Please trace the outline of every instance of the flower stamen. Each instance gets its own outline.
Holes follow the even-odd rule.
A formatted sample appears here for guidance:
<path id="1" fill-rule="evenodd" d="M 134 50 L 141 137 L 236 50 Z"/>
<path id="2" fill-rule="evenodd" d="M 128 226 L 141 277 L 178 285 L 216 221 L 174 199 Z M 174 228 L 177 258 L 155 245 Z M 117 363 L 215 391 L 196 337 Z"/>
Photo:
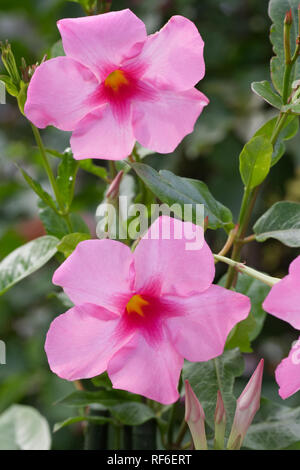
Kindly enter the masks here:
<path id="1" fill-rule="evenodd" d="M 117 69 L 110 73 L 105 80 L 105 86 L 109 87 L 110 88 L 115 92 L 117 92 L 122 86 L 130 84 L 129 83 L 129 82 L 125 76 L 124 72 L 121 70 Z"/>
<path id="2" fill-rule="evenodd" d="M 128 314 L 135 313 L 143 317 L 145 316 L 143 311 L 143 307 L 149 305 L 149 302 L 144 299 L 141 295 L 134 295 L 129 301 L 127 304 L 126 309 L 128 313 Z"/>

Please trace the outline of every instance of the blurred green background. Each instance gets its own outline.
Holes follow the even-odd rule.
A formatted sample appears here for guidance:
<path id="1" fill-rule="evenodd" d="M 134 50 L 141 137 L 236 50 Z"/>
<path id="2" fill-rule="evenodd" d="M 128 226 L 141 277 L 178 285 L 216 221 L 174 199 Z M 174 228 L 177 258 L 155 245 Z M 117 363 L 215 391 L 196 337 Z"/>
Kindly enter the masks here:
<path id="1" fill-rule="evenodd" d="M 156 32 L 173 14 L 181 14 L 195 22 L 205 42 L 206 76 L 198 87 L 210 98 L 210 103 L 201 116 L 192 135 L 185 138 L 173 155 L 149 155 L 145 161 L 157 169 L 167 168 L 179 175 L 200 179 L 207 183 L 214 196 L 233 211 L 237 217 L 243 189 L 238 170 L 238 156 L 243 145 L 260 126 L 273 115 L 272 109 L 250 91 L 251 81 L 269 79 L 269 62 L 272 52 L 268 38 L 270 23 L 267 13 L 268 0 L 112 0 L 112 10 L 129 7 L 145 22 L 149 33 Z M 73 390 L 73 385 L 58 378 L 50 372 L 43 347 L 46 332 L 52 319 L 66 309 L 50 294 L 56 290 L 51 283 L 52 274 L 57 264 L 54 260 L 36 274 L 22 282 L 0 298 L 0 338 L 7 344 L 7 365 L 0 365 L 0 413 L 12 403 L 24 403 L 37 407 L 47 418 L 51 425 L 70 416 L 70 409 L 53 405 L 57 399 Z M 0 107 L 0 260 L 19 245 L 42 234 L 43 230 L 37 215 L 37 201 L 31 190 L 26 187 L 14 163 L 20 163 L 47 188 L 48 184 L 38 162 L 38 155 L 28 123 L 20 114 L 13 98 L 7 96 L 7 104 Z M 56 22 L 59 18 L 83 16 L 83 11 L 78 3 L 60 0 L 1 0 L 0 13 L 0 40 L 9 39 L 19 63 L 23 56 L 29 64 L 40 60 L 59 38 Z M 254 344 L 254 353 L 246 357 L 246 377 L 261 356 L 267 360 L 263 394 L 280 402 L 273 376 L 275 366 L 288 352 L 291 343 L 298 335 L 282 321 L 268 317 L 261 335 Z M 300 201 L 300 136 L 288 143 L 286 155 L 272 170 L 260 196 L 253 216 L 254 220 L 277 200 Z M 252 243 L 245 249 L 243 257 L 251 265 L 279 277 L 285 275 L 290 262 L 298 253 L 273 240 L 263 245 Z M 104 188 L 99 179 L 80 171 L 77 180 L 74 207 L 83 216 L 94 233 L 95 229 L 94 215 L 96 208 L 102 199 Z M 63 429 L 54 435 L 53 449 L 82 448 L 82 427 L 78 425 Z M 42 134 L 47 147 L 63 151 L 69 144 L 69 134 L 48 127 Z M 213 250 L 220 249 L 224 240 L 224 233 L 208 232 L 208 240 Z M 285 403 L 293 405 L 300 404 L 299 393 Z M 221 266 L 218 277 L 224 272 Z"/>

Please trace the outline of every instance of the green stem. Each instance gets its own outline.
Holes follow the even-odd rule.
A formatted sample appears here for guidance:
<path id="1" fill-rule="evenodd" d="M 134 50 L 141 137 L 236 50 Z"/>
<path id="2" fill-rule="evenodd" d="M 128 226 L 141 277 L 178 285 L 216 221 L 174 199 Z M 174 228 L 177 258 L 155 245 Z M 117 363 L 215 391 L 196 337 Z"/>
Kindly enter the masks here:
<path id="1" fill-rule="evenodd" d="M 69 215 L 68 211 L 66 212 L 63 201 L 60 194 L 52 169 L 49 163 L 45 148 L 42 141 L 41 136 L 38 129 L 31 123 L 31 126 L 35 140 L 40 151 L 40 154 L 42 158 L 42 162 L 52 188 L 58 205 L 59 206 L 60 214 L 65 220 L 69 230 L 71 234 L 73 230 L 72 225 Z"/>
<path id="2" fill-rule="evenodd" d="M 246 274 L 251 277 L 261 281 L 262 282 L 270 286 L 272 286 L 279 282 L 281 280 L 278 278 L 272 277 L 268 275 L 262 273 L 258 271 L 243 264 L 223 256 L 218 255 L 214 255 L 214 258 L 218 261 L 224 262 L 234 269 L 235 271 L 239 271 Z"/>

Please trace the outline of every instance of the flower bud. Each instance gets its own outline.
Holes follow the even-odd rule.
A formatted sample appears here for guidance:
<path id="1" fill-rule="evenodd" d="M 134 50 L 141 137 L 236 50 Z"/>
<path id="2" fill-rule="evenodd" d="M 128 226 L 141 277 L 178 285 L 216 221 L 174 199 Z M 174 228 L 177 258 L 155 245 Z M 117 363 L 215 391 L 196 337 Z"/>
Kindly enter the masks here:
<path id="1" fill-rule="evenodd" d="M 21 81 L 18 69 L 16 63 L 14 55 L 11 49 L 11 45 L 10 45 L 7 40 L 5 43 L 0 42 L 1 56 L 2 61 L 11 79 L 14 86 L 18 88 L 19 88 L 20 81 Z"/>
<path id="2" fill-rule="evenodd" d="M 293 20 L 292 15 L 292 11 L 290 8 L 289 12 L 288 10 L 285 16 L 284 23 L 287 25 L 292 25 Z"/>
<path id="3" fill-rule="evenodd" d="M 228 441 L 227 448 L 233 450 L 238 450 L 241 446 L 254 417 L 260 406 L 260 401 L 262 381 L 264 361 L 262 359 L 253 374 L 241 395 L 238 399 L 232 429 Z"/>
<path id="4" fill-rule="evenodd" d="M 226 424 L 226 413 L 222 396 L 220 391 L 218 391 L 217 397 L 217 401 L 214 420 L 215 422 L 215 432 L 214 447 L 216 450 L 220 450 L 224 449 L 224 443 Z"/>
<path id="5" fill-rule="evenodd" d="M 185 382 L 185 420 L 188 425 L 193 439 L 194 445 L 196 450 L 207 450 L 207 443 L 205 429 L 205 416 L 204 411 L 191 386 L 187 379 Z"/>

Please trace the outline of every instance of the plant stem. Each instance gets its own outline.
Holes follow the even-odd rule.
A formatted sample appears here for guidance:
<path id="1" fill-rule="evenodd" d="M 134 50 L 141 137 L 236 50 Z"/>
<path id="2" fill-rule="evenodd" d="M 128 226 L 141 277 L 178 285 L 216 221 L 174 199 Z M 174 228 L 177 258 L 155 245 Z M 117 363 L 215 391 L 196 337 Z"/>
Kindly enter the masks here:
<path id="1" fill-rule="evenodd" d="M 237 271 L 242 272 L 270 286 L 272 286 L 279 282 L 281 280 L 278 278 L 272 277 L 262 273 L 254 269 L 247 266 L 246 265 L 220 255 L 214 255 L 215 259 L 216 259 L 227 264 L 233 268 L 233 270 Z"/>
<path id="2" fill-rule="evenodd" d="M 49 163 L 45 148 L 42 141 L 38 128 L 31 123 L 30 122 L 33 133 L 35 139 L 38 147 L 40 151 L 40 154 L 42 158 L 42 162 L 55 196 L 57 203 L 59 207 L 60 214 L 64 219 L 68 227 L 70 234 L 73 231 L 71 222 L 68 211 L 66 212 L 55 178 L 51 167 Z"/>

